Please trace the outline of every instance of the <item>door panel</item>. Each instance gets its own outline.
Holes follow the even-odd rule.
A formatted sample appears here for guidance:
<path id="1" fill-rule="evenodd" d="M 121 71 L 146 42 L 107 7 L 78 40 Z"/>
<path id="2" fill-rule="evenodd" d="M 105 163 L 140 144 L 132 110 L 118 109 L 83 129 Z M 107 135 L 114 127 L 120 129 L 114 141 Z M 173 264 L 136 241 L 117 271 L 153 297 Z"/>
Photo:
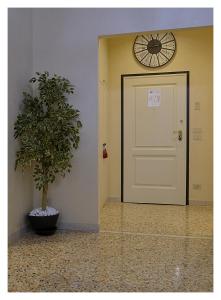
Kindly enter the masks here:
<path id="1" fill-rule="evenodd" d="M 123 139 L 124 147 L 124 163 L 123 176 L 124 180 L 123 201 L 125 202 L 178 204 L 182 205 L 186 205 L 186 99 L 187 95 L 186 88 L 186 74 L 167 75 L 155 75 L 128 77 L 124 78 L 124 97 L 123 101 L 124 119 L 124 135 Z M 178 131 L 182 132 L 182 141 L 178 137 Z"/>
<path id="2" fill-rule="evenodd" d="M 174 86 L 168 87 L 161 86 L 161 88 L 157 88 L 161 95 L 160 106 L 152 107 L 148 107 L 148 92 L 152 87 L 152 90 L 154 86 L 137 87 L 135 87 L 135 126 L 136 130 L 135 134 L 136 142 L 136 146 L 171 146 L 175 143 L 172 139 L 171 133 L 175 125 L 175 112 L 176 108 L 175 106 L 173 94 L 174 90 Z M 151 124 L 151 126 L 144 126 L 144 125 L 148 119 L 148 124 Z"/>
<path id="3" fill-rule="evenodd" d="M 158 186 L 171 186 L 174 184 L 175 180 L 175 174 L 169 170 L 174 169 L 176 163 L 174 157 L 135 157 L 134 164 L 135 162 L 135 179 L 134 181 L 136 185 L 145 185 L 149 186 L 153 185 Z M 169 174 L 166 177 L 165 174 Z"/>

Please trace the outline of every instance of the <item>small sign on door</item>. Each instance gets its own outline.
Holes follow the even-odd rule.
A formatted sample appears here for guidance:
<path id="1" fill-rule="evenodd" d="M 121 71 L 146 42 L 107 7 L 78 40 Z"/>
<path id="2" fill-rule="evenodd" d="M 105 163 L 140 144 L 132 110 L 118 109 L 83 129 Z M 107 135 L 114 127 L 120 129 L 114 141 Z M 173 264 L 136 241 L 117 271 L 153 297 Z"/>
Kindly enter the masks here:
<path id="1" fill-rule="evenodd" d="M 148 92 L 147 106 L 150 107 L 159 107 L 160 105 L 161 96 L 160 89 L 149 89 Z"/>

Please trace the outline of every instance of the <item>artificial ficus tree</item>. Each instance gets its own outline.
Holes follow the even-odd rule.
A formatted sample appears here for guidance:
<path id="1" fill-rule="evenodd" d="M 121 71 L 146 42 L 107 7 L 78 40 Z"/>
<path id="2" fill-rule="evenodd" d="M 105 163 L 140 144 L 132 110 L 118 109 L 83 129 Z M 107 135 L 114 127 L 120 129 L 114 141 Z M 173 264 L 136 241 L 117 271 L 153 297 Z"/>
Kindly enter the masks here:
<path id="1" fill-rule="evenodd" d="M 23 169 L 33 166 L 33 176 L 37 189 L 42 191 L 42 197 L 41 206 L 44 211 L 47 206 L 47 195 L 49 183 L 53 183 L 57 175 L 65 176 L 66 172 L 70 172 L 71 166 L 71 160 L 73 156 L 73 149 L 77 149 L 80 141 L 80 130 L 82 124 L 79 118 L 79 111 L 67 102 L 67 96 L 74 93 L 75 89 L 68 79 L 62 77 L 55 74 L 51 77 L 48 72 L 41 73 L 37 72 L 35 77 L 31 78 L 30 82 L 33 86 L 33 90 L 36 95 L 25 92 L 22 94 L 24 95 L 21 111 L 17 117 L 14 127 L 14 137 L 19 140 L 20 148 L 16 154 L 16 158 L 15 169 L 19 166 Z"/>

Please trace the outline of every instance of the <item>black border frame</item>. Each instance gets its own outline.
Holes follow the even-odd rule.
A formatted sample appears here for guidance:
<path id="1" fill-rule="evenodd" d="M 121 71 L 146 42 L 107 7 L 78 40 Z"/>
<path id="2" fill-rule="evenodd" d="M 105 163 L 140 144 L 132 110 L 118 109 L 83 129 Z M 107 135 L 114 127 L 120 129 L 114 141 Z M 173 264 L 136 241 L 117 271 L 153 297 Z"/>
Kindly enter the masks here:
<path id="1" fill-rule="evenodd" d="M 126 77 L 147 76 L 152 75 L 150 76 L 159 75 L 186 74 L 186 90 L 187 94 L 186 99 L 186 205 L 189 205 L 189 89 L 190 91 L 189 82 L 190 72 L 188 71 L 179 71 L 175 72 L 164 72 L 146 73 L 124 74 L 121 75 L 121 202 L 123 202 L 124 180 L 123 172 L 124 168 L 124 104 L 124 78 Z"/>

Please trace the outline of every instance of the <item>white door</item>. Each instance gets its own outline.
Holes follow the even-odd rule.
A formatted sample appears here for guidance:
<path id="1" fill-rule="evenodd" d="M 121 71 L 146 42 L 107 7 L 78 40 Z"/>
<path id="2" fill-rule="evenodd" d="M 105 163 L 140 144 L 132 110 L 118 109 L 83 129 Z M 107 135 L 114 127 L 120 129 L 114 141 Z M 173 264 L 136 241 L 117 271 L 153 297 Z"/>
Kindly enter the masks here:
<path id="1" fill-rule="evenodd" d="M 137 76 L 124 77 L 123 119 L 123 202 L 149 203 L 186 205 L 186 142 L 187 87 L 187 77 L 185 73 L 172 74 Z"/>

